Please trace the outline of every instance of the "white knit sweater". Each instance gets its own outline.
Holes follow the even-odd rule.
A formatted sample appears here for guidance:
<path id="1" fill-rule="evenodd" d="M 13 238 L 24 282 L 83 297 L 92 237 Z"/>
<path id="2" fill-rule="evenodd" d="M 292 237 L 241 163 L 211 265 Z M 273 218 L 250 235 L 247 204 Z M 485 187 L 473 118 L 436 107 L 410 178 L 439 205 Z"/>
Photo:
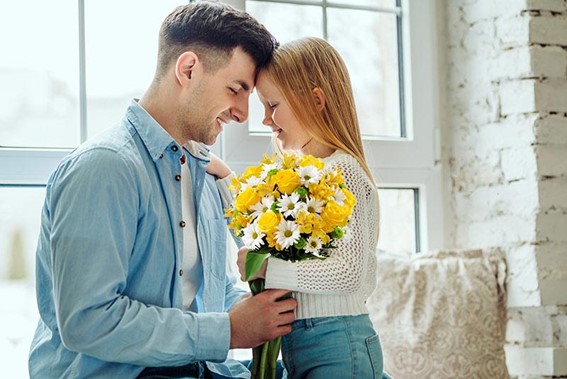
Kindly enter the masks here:
<path id="1" fill-rule="evenodd" d="M 268 261 L 266 276 L 266 288 L 290 289 L 298 303 L 296 314 L 297 319 L 346 315 L 357 315 L 369 313 L 364 303 L 376 286 L 376 259 L 375 252 L 378 239 L 379 217 L 379 203 L 377 190 L 355 158 L 341 151 L 337 151 L 323 160 L 328 167 L 336 167 L 341 170 L 348 189 L 353 193 L 357 200 L 351 219 L 347 236 L 336 243 L 337 248 L 332 250 L 330 256 L 323 260 L 308 260 L 294 263 L 270 257 Z M 226 198 L 226 191 L 220 187 L 222 195 Z"/>

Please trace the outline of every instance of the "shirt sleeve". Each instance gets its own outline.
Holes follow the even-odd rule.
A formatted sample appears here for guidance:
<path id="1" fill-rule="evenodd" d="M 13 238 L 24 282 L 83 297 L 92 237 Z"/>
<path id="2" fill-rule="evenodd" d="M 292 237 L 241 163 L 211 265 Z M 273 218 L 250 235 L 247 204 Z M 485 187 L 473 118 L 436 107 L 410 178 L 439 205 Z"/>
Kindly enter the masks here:
<path id="1" fill-rule="evenodd" d="M 53 279 L 53 294 L 57 323 L 63 343 L 69 350 L 86 354 L 108 362 L 119 362 L 145 366 L 177 366 L 200 360 L 224 361 L 228 353 L 230 341 L 230 321 L 227 313 L 212 313 L 198 314 L 152 304 L 149 299 L 129 297 L 131 286 L 140 286 L 129 274 L 129 263 L 132 255 L 142 253 L 137 250 L 136 238 L 140 199 L 135 189 L 140 187 L 139 178 L 125 158 L 110 150 L 97 149 L 77 156 L 60 167 L 50 188 L 51 252 Z"/>
<path id="2" fill-rule="evenodd" d="M 329 294 L 343 294 L 357 292 L 363 284 L 364 274 L 369 255 L 374 253 L 377 242 L 377 231 L 378 225 L 373 221 L 378 210 L 376 189 L 358 163 L 353 157 L 342 153 L 337 160 L 329 163 L 341 169 L 348 189 L 353 193 L 357 200 L 351 218 L 347 235 L 336 242 L 336 248 L 330 251 L 330 256 L 323 260 L 306 260 L 294 263 L 272 257 L 268 258 L 268 263 L 266 273 L 266 288 L 277 288 L 306 293 Z"/>

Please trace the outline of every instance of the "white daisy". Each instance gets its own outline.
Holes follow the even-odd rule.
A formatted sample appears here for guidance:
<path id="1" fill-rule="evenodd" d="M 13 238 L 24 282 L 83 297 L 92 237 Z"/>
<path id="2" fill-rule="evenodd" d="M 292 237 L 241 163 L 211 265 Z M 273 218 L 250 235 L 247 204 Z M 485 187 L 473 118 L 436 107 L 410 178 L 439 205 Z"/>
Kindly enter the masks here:
<path id="1" fill-rule="evenodd" d="M 343 191 L 339 188 L 338 188 L 333 196 L 334 200 L 340 205 L 344 205 L 344 201 L 346 200 L 346 196 Z"/>
<path id="2" fill-rule="evenodd" d="M 310 213 L 315 213 L 319 214 L 322 212 L 323 208 L 323 202 L 316 199 L 315 198 L 307 197 L 305 205 L 306 210 Z"/>
<path id="3" fill-rule="evenodd" d="M 282 220 L 277 228 L 278 230 L 275 234 L 276 242 L 281 245 L 283 249 L 293 246 L 300 238 L 299 226 L 295 222 L 291 221 Z"/>
<path id="4" fill-rule="evenodd" d="M 252 176 L 246 180 L 246 185 L 249 186 L 255 187 L 256 186 L 263 183 L 263 180 L 260 178 L 256 176 Z"/>
<path id="5" fill-rule="evenodd" d="M 271 196 L 266 196 L 262 198 L 260 202 L 252 206 L 251 208 L 254 212 L 250 215 L 254 218 L 258 217 L 262 214 L 271 209 L 272 205 L 274 202 L 274 198 Z"/>
<path id="6" fill-rule="evenodd" d="M 304 248 L 305 251 L 314 255 L 319 256 L 319 254 L 318 254 L 321 249 L 322 245 L 322 241 L 320 238 L 316 237 L 310 236 L 307 241 L 307 243 L 305 247 Z"/>
<path id="7" fill-rule="evenodd" d="M 321 177 L 321 173 L 315 166 L 311 165 L 303 167 L 299 168 L 300 183 L 306 186 L 310 184 L 317 184 L 319 181 Z"/>
<path id="8" fill-rule="evenodd" d="M 267 176 L 270 171 L 274 169 L 278 168 L 277 162 L 272 164 L 265 164 L 263 165 L 263 169 L 261 175 L 262 180 L 264 180 Z"/>
<path id="9" fill-rule="evenodd" d="M 250 250 L 255 250 L 262 246 L 264 242 L 262 238 L 266 235 L 258 229 L 258 223 L 250 223 L 243 230 L 244 234 L 242 240 L 246 248 Z"/>
<path id="10" fill-rule="evenodd" d="M 305 204 L 300 202 L 300 198 L 298 194 L 292 193 L 291 195 L 283 194 L 279 202 L 280 207 L 280 211 L 285 217 L 290 216 L 295 217 L 299 211 L 305 207 Z"/>

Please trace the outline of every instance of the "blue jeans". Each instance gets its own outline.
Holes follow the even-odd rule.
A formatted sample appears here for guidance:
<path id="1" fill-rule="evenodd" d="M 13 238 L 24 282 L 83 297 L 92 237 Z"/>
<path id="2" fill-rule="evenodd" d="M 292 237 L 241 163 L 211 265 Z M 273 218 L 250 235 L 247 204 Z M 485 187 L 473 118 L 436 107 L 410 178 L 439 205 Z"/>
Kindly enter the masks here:
<path id="1" fill-rule="evenodd" d="M 284 364 L 290 379 L 315 379 L 348 378 L 381 379 L 383 375 L 383 357 L 379 338 L 374 329 L 368 315 L 360 315 L 356 316 L 349 316 L 327 317 L 297 320 L 292 325 L 292 332 L 283 338 L 282 353 Z"/>
<path id="2" fill-rule="evenodd" d="M 179 367 L 154 367 L 146 368 L 137 378 L 154 379 L 172 379 L 170 378 L 197 379 L 201 378 L 208 379 L 232 379 L 212 372 L 201 362 L 195 362 Z M 277 361 L 276 378 L 279 379 L 287 379 L 281 361 Z M 252 361 L 243 361 L 242 363 L 250 369 L 252 365 Z"/>

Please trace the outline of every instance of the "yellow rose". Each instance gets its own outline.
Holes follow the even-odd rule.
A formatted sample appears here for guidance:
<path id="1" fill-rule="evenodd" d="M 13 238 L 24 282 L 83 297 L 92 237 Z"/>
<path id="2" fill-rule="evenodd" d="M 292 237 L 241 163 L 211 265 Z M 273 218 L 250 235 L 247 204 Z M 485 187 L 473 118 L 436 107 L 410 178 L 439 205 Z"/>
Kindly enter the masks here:
<path id="1" fill-rule="evenodd" d="M 248 187 L 236 197 L 235 202 L 235 207 L 238 211 L 242 212 L 246 212 L 252 206 L 260 201 L 262 199 L 258 195 L 255 189 L 251 187 Z"/>
<path id="2" fill-rule="evenodd" d="M 281 214 L 277 214 L 271 211 L 268 211 L 261 214 L 258 219 L 258 227 L 260 231 L 267 234 L 277 227 L 281 220 Z"/>
<path id="3" fill-rule="evenodd" d="M 333 201 L 328 203 L 322 211 L 321 216 L 325 224 L 323 229 L 327 232 L 331 232 L 336 226 L 344 226 L 347 224 L 348 218 L 351 212 L 348 206 L 342 206 Z"/>
<path id="4" fill-rule="evenodd" d="M 278 186 L 279 190 L 284 193 L 290 194 L 296 189 L 300 186 L 300 177 L 296 172 L 291 169 L 284 169 L 279 171 L 274 175 L 273 179 Z"/>
<path id="5" fill-rule="evenodd" d="M 301 167 L 305 167 L 310 165 L 314 166 L 318 169 L 320 170 L 324 168 L 324 162 L 320 159 L 310 155 L 306 155 L 301 159 L 300 164 Z"/>

